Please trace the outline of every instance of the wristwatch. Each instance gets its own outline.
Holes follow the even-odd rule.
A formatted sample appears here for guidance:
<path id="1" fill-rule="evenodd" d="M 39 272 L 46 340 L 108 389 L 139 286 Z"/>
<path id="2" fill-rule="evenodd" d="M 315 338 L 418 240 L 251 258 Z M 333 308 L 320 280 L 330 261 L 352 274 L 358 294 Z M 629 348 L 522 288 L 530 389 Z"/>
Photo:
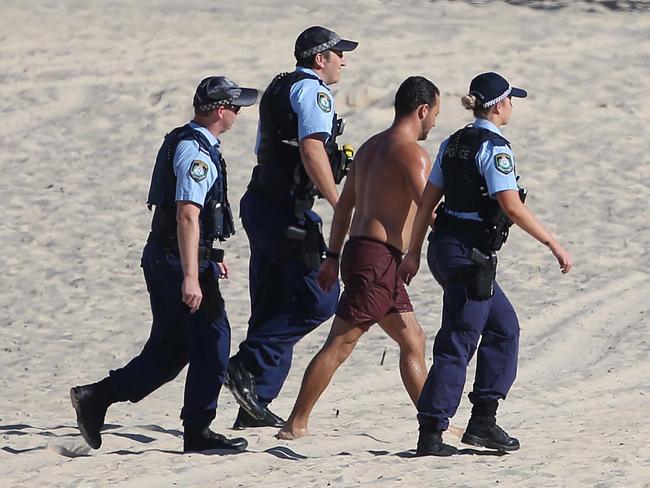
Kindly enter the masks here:
<path id="1" fill-rule="evenodd" d="M 340 252 L 335 252 L 328 249 L 325 253 L 325 257 L 328 258 L 336 260 L 339 260 L 340 256 Z"/>

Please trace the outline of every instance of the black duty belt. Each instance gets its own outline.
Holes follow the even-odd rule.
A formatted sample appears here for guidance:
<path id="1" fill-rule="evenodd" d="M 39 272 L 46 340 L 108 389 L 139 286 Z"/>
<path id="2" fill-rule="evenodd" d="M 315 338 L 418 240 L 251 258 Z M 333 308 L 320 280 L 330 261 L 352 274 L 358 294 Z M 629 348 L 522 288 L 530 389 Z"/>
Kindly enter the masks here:
<path id="1" fill-rule="evenodd" d="M 484 223 L 480 221 L 458 218 L 445 213 L 437 215 L 435 223 L 435 226 L 465 234 L 471 237 L 478 238 L 486 236 L 487 229 Z"/>
<path id="2" fill-rule="evenodd" d="M 152 232 L 148 236 L 147 242 L 151 242 L 159 245 L 165 251 L 180 257 L 179 252 L 177 238 L 176 236 L 160 236 Z M 198 246 L 198 261 L 204 261 L 223 262 L 224 258 L 224 250 L 206 246 Z"/>

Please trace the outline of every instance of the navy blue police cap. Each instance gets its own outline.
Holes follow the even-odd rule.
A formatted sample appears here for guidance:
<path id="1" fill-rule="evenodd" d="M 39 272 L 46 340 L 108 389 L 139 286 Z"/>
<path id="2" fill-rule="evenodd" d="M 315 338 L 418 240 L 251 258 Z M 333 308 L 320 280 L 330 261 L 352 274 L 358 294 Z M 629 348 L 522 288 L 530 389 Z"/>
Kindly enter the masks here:
<path id="1" fill-rule="evenodd" d="M 258 95 L 258 90 L 250 88 L 243 88 L 224 76 L 211 76 L 202 80 L 199 84 L 194 95 L 193 104 L 196 109 L 205 112 L 212 110 L 221 105 L 230 105 L 243 107 L 252 105 L 256 102 Z"/>
<path id="2" fill-rule="evenodd" d="M 511 86 L 507 80 L 497 73 L 491 72 L 487 72 L 476 76 L 470 83 L 469 93 L 477 98 L 480 103 L 482 108 L 488 108 L 503 100 L 509 96 L 521 98 L 525 98 L 528 94 L 525 90 Z"/>
<path id="3" fill-rule="evenodd" d="M 301 33 L 296 40 L 294 53 L 296 60 L 299 61 L 315 54 L 332 49 L 340 51 L 352 51 L 357 47 L 358 42 L 340 38 L 335 32 L 320 26 L 312 26 Z"/>

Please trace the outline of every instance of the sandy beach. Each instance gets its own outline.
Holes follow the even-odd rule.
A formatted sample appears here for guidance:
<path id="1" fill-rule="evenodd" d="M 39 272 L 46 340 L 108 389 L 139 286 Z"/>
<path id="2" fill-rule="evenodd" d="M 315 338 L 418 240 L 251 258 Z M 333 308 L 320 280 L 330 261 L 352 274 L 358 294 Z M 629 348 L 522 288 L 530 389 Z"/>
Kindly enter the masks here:
<path id="1" fill-rule="evenodd" d="M 646 108 L 650 86 L 650 2 L 360 0 L 356 2 L 272 0 L 197 2 L 106 0 L 3 0 L 0 9 L 0 169 L 0 240 L 0 487 L 207 486 L 216 487 L 491 486 L 520 487 L 650 487 L 650 373 L 648 324 L 650 312 L 650 111 Z M 394 91 L 408 75 L 424 75 L 441 89 L 442 105 L 437 125 L 423 145 L 433 158 L 442 139 L 472 119 L 459 103 L 473 75 L 495 70 L 530 93 L 526 100 L 516 100 L 513 118 L 505 131 L 517 157 L 521 183 L 530 190 L 527 204 L 574 256 L 574 271 L 562 277 L 550 252 L 516 228 L 500 257 L 499 280 L 517 310 L 522 327 L 518 378 L 500 409 L 499 423 L 522 442 L 521 451 L 499 456 L 459 443 L 471 409 L 466 396 L 444 439 L 462 451 L 452 458 L 413 458 L 419 424 L 399 377 L 397 347 L 377 326 L 369 331 L 316 406 L 309 425 L 313 436 L 293 442 L 276 440 L 274 428 L 244 430 L 250 449 L 238 455 L 182 455 L 181 408 L 185 373 L 138 404 L 122 403 L 109 408 L 102 449 L 92 452 L 78 432 L 67 392 L 71 386 L 99 380 L 139 352 L 149 332 L 151 314 L 139 260 L 152 217 L 145 204 L 155 154 L 166 132 L 191 118 L 191 99 L 197 83 L 207 75 L 226 74 L 241 85 L 263 89 L 277 72 L 292 70 L 295 35 L 317 23 L 361 44 L 349 57 L 341 81 L 333 87 L 339 113 L 348 120 L 342 140 L 358 147 L 367 137 L 391 124 Z M 225 246 L 232 277 L 221 286 L 232 328 L 232 349 L 245 337 L 248 314 L 248 243 L 241 226 Z M 258 117 L 256 109 L 243 110 L 235 127 L 222 138 L 235 214 L 250 176 Z M 408 290 L 427 337 L 427 366 L 431 365 L 431 345 L 440 324 L 441 292 L 425 265 Z M 323 343 L 330 325 L 328 321 L 296 346 L 292 371 L 272 410 L 285 417 L 290 413 L 306 365 Z M 213 429 L 230 437 L 238 405 L 224 388 Z M 332 213 L 322 201 L 316 204 L 328 228 Z M 472 389 L 473 363 L 465 390 Z"/>

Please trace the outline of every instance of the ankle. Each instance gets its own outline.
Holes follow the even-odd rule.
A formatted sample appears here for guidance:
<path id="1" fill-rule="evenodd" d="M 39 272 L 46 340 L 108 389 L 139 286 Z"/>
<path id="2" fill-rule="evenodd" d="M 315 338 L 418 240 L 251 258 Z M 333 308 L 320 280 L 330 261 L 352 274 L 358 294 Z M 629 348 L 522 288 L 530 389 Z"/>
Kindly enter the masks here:
<path id="1" fill-rule="evenodd" d="M 113 383 L 111 377 L 107 375 L 107 377 L 96 383 L 92 385 L 100 400 L 105 403 L 107 408 L 112 404 L 118 402 L 115 392 Z"/>
<path id="2" fill-rule="evenodd" d="M 472 417 L 476 416 L 481 417 L 492 417 L 496 416 L 497 411 L 498 407 L 498 400 L 482 400 L 471 398 L 473 404 L 472 413 Z"/>

